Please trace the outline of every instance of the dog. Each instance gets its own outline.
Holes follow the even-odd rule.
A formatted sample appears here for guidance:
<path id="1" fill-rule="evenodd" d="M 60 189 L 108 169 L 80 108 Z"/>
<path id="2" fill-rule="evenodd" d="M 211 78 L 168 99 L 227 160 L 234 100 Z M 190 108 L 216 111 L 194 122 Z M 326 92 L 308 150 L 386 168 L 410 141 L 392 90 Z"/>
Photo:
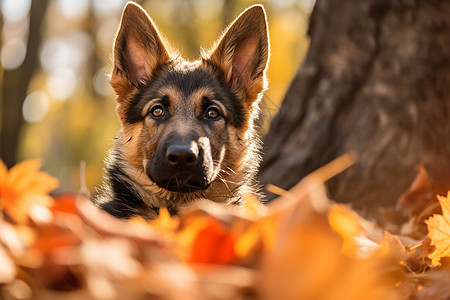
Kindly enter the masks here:
<path id="1" fill-rule="evenodd" d="M 154 23 L 142 7 L 133 2 L 128 2 L 123 12 L 113 48 L 113 70 L 111 76 L 111 84 L 116 94 L 116 110 L 121 126 L 114 148 L 110 150 L 105 167 L 105 181 L 92 201 L 100 208 L 119 218 L 128 218 L 138 215 L 150 220 L 158 216 L 160 207 L 165 207 L 174 215 L 182 208 L 200 200 L 205 200 L 232 205 L 241 205 L 248 195 L 259 195 L 259 188 L 254 179 L 260 160 L 258 152 L 260 147 L 254 124 L 259 112 L 259 103 L 267 86 L 267 70 L 269 59 L 269 39 L 266 15 L 262 5 L 254 5 L 244 11 L 222 34 L 210 51 L 201 50 L 201 59 L 191 62 L 185 60 L 165 43 Z"/>

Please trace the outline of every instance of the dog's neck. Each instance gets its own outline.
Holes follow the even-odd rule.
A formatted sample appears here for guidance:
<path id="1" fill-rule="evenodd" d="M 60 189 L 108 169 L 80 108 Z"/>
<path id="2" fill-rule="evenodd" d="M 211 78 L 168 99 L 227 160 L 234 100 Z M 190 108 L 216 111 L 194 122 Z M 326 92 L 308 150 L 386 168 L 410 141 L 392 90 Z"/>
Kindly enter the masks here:
<path id="1" fill-rule="evenodd" d="M 243 196 L 243 191 L 246 190 L 246 182 L 242 180 L 247 176 L 242 170 L 237 170 L 231 174 L 223 172 L 218 176 L 215 179 L 206 190 L 189 193 L 182 193 L 172 192 L 158 186 L 148 178 L 142 166 L 141 168 L 133 166 L 129 163 L 123 161 L 123 171 L 131 180 L 130 184 L 132 184 L 136 192 L 138 192 L 144 202 L 153 209 L 163 207 L 167 207 L 171 213 L 177 213 L 177 208 L 190 206 L 198 201 L 207 199 L 214 202 L 233 205 L 239 205 Z"/>

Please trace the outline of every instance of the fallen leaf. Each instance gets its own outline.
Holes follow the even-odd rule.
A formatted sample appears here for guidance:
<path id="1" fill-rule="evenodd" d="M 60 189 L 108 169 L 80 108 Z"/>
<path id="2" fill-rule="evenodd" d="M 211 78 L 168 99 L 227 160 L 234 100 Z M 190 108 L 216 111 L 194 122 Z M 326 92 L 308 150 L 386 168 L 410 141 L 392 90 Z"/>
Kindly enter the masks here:
<path id="1" fill-rule="evenodd" d="M 90 271 L 96 274 L 100 274 L 104 276 L 109 276 L 113 278 L 134 278 L 138 276 L 142 269 L 141 263 L 134 258 L 136 249 L 134 244 L 129 240 L 122 238 L 108 238 L 106 239 L 85 239 L 81 247 L 81 255 L 82 259 Z"/>
<path id="2" fill-rule="evenodd" d="M 450 270 L 434 270 L 426 274 L 427 284 L 423 286 L 423 288 L 419 290 L 415 299 L 427 300 L 444 299 L 450 299 L 450 284 L 449 286 Z"/>
<path id="3" fill-rule="evenodd" d="M 51 208 L 52 211 L 56 212 L 60 212 L 79 215 L 78 214 L 78 209 L 76 205 L 76 201 L 78 196 L 78 194 L 72 193 L 63 193 L 56 195 L 54 198 L 54 204 Z"/>
<path id="4" fill-rule="evenodd" d="M 391 270 L 386 267 L 393 265 L 393 271 L 398 272 L 400 267 L 392 263 L 395 259 L 387 249 L 384 254 L 380 247 L 366 259 L 342 253 L 343 239 L 330 225 L 328 215 L 311 212 L 312 213 L 301 216 L 294 226 L 287 228 L 282 228 L 285 232 L 279 234 L 280 239 L 276 247 L 269 252 L 262 262 L 262 266 L 256 288 L 259 293 L 257 298 L 266 299 L 320 299 L 324 300 L 353 299 L 399 299 L 394 288 L 395 278 L 390 274 Z"/>
<path id="5" fill-rule="evenodd" d="M 14 281 L 10 283 L 5 286 L 4 293 L 2 296 L 6 298 L 7 299 L 31 299 L 33 295 L 31 287 L 25 282 L 24 281 L 19 279 L 15 279 Z M 9 296 L 5 296 L 5 294 L 8 295 Z"/>
<path id="6" fill-rule="evenodd" d="M 53 225 L 47 225 L 41 226 L 36 229 L 36 234 L 37 234 L 35 243 L 31 247 L 36 250 L 43 254 L 49 253 L 56 249 L 66 247 L 77 245 L 81 242 L 79 237 L 75 236 L 77 235 L 68 228 L 64 228 L 59 226 Z"/>
<path id="7" fill-rule="evenodd" d="M 2 207 L 6 210 L 9 216 L 19 223 L 25 223 L 32 207 L 36 205 L 42 205 L 49 208 L 53 203 L 53 198 L 47 195 L 59 185 L 59 181 L 55 178 L 45 173 L 39 171 L 41 164 L 40 160 L 36 159 L 34 160 L 28 160 L 18 164 L 13 167 L 8 171 L 4 163 L 0 161 L 0 199 Z"/>
<path id="8" fill-rule="evenodd" d="M 402 194 L 398 199 L 397 205 L 397 209 L 406 208 L 410 210 L 413 215 L 415 215 L 421 212 L 430 205 L 435 202 L 435 198 L 432 196 L 430 179 L 424 166 L 418 166 L 418 173 L 411 184 L 407 191 Z"/>
<path id="9" fill-rule="evenodd" d="M 211 216 L 198 216 L 183 229 L 179 234 L 179 241 L 184 245 L 184 249 L 188 252 L 186 259 L 188 262 L 195 263 L 223 264 L 229 264 L 235 261 L 237 257 L 235 252 L 236 238 L 229 229 L 217 219 Z"/>
<path id="10" fill-rule="evenodd" d="M 167 208 L 163 207 L 161 207 L 158 216 L 155 220 L 151 221 L 150 220 L 150 224 L 164 231 L 174 232 L 177 227 L 178 227 L 179 223 L 178 217 L 172 217 L 169 212 Z"/>
<path id="11" fill-rule="evenodd" d="M 432 265 L 441 265 L 440 259 L 446 257 L 450 257 L 450 190 L 446 197 L 438 196 L 439 203 L 440 203 L 442 211 L 442 215 L 435 214 L 427 220 L 425 221 L 427 225 L 428 229 L 428 236 L 431 240 L 431 245 L 435 247 L 435 250 L 430 254 L 428 256 L 431 260 Z"/>
<path id="12" fill-rule="evenodd" d="M 349 209 L 342 205 L 337 204 L 333 204 L 330 209 L 328 213 L 328 219 L 331 227 L 342 237 L 343 241 L 341 252 L 346 254 L 353 255 L 357 249 L 355 239 L 361 231 L 361 227 L 358 221 L 358 217 L 355 212 Z"/>
<path id="13" fill-rule="evenodd" d="M 0 283 L 8 283 L 13 281 L 16 275 L 17 270 L 15 265 L 11 258 L 10 258 L 8 254 L 2 246 L 0 244 Z"/>

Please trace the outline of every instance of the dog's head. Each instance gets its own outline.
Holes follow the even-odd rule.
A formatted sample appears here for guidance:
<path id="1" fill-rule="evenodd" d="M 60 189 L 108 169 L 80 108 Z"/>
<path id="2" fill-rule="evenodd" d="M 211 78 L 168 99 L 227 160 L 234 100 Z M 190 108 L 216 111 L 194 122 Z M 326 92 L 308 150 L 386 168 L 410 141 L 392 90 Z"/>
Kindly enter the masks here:
<path id="1" fill-rule="evenodd" d="M 257 105 L 266 86 L 266 72 L 269 56 L 269 47 L 266 17 L 263 7 L 258 5 L 250 7 L 235 20 L 223 34 L 211 51 L 202 53 L 202 59 L 195 62 L 186 62 L 177 55 L 172 55 L 169 49 L 163 41 L 155 25 L 145 11 L 135 3 L 129 2 L 124 10 L 114 46 L 114 67 L 111 79 L 111 83 L 117 95 L 117 112 L 122 126 L 121 147 L 122 154 L 132 166 L 140 170 L 161 188 L 174 192 L 188 193 L 206 189 L 219 175 L 221 171 L 232 172 L 242 165 L 252 130 L 254 116 L 257 111 Z"/>

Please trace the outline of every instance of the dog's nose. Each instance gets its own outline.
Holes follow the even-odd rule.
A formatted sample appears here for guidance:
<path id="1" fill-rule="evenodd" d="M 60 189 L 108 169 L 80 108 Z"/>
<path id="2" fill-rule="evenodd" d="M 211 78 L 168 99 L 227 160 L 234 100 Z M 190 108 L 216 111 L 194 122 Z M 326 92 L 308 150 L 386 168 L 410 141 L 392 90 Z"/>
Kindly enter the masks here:
<path id="1" fill-rule="evenodd" d="M 187 167 L 194 166 L 197 161 L 197 154 L 191 146 L 187 145 L 182 145 L 177 144 L 173 145 L 170 145 L 167 149 L 166 155 L 166 159 L 168 164 L 174 167 Z"/>

